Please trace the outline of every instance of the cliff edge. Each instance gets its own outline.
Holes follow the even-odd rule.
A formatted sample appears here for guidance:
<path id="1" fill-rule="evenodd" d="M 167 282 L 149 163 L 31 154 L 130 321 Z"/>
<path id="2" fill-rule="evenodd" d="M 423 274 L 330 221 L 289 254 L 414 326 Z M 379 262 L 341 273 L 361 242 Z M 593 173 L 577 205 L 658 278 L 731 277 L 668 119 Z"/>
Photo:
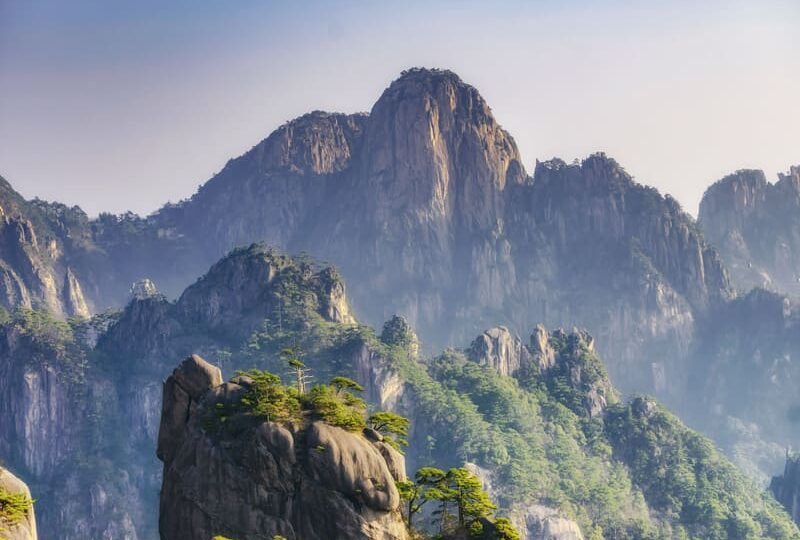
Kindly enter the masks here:
<path id="1" fill-rule="evenodd" d="M 406 478 L 402 455 L 391 450 L 377 437 L 369 438 L 319 421 L 274 423 L 237 407 L 254 381 L 242 375 L 225 384 L 219 369 L 194 354 L 185 360 L 165 382 L 162 412 L 158 443 L 158 456 L 165 463 L 161 495 L 159 527 L 162 539 L 207 538 L 223 535 L 241 540 L 270 540 L 279 535 L 289 540 L 334 540 L 339 539 L 406 540 L 407 534 L 399 509 L 400 499 L 394 481 Z"/>

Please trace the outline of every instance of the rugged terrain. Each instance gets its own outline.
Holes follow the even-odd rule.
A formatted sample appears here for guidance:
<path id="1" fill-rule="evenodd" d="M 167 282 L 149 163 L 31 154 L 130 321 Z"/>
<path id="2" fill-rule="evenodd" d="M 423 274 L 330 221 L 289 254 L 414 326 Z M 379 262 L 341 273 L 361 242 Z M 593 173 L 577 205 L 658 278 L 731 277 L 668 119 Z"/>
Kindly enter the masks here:
<path id="1" fill-rule="evenodd" d="M 306 426 L 272 422 L 241 412 L 225 417 L 226 424 L 217 426 L 219 410 L 238 406 L 252 380 L 240 376 L 235 382 L 223 383 L 221 371 L 196 355 L 185 360 L 165 382 L 157 455 L 164 461 L 164 479 L 160 500 L 160 533 L 162 539 L 209 538 L 221 533 L 242 540 L 270 540 L 277 535 L 290 539 L 324 540 L 365 538 L 377 540 L 404 540 L 408 536 L 399 510 L 400 498 L 394 482 L 405 480 L 405 468 L 402 456 L 387 445 L 318 421 Z"/>
<path id="2" fill-rule="evenodd" d="M 651 393 L 716 440 L 733 459 L 763 483 L 782 466 L 785 446 L 798 446 L 797 308 L 781 291 L 792 293 L 797 170 L 771 185 L 758 172 L 739 172 L 712 187 L 704 199 L 698 224 L 674 200 L 636 182 L 616 161 L 600 153 L 569 164 L 558 159 L 537 163 L 529 176 L 512 137 L 502 129 L 478 91 L 447 71 L 416 69 L 404 73 L 385 90 L 368 114 L 345 115 L 315 111 L 283 125 L 249 151 L 230 162 L 190 198 L 143 218 L 130 214 L 90 219 L 80 208 L 23 198 L 0 179 L 0 296 L 2 327 L 0 334 L 0 416 L 0 454 L 23 472 L 41 501 L 43 530 L 58 531 L 62 538 L 153 538 L 159 472 L 150 455 L 158 427 L 159 382 L 170 374 L 171 360 L 199 352 L 227 370 L 273 363 L 277 346 L 299 339 L 318 356 L 319 376 L 354 369 L 373 402 L 406 411 L 408 383 L 443 385 L 444 367 L 484 364 L 524 385 L 534 364 L 541 373 L 563 373 L 539 389 L 580 417 L 598 418 L 611 400 L 610 384 L 571 391 L 564 384 L 583 381 L 571 368 L 544 369 L 554 335 L 538 329 L 529 345 L 511 338 L 542 324 L 547 328 L 586 328 L 588 333 L 558 333 L 556 344 L 579 342 L 603 355 L 612 380 L 622 393 Z M 416 441 L 442 461 L 453 455 L 482 467 L 510 498 L 502 502 L 534 529 L 565 514 L 580 527 L 633 527 L 615 521 L 623 512 L 582 500 L 567 485 L 553 500 L 537 495 L 528 511 L 518 504 L 531 501 L 532 486 L 513 487 L 511 470 L 522 465 L 507 456 L 528 456 L 514 435 L 503 432 L 504 419 L 490 415 L 453 435 L 459 448 L 434 449 L 431 408 L 419 423 Z M 448 346 L 471 346 L 421 370 L 412 362 L 403 376 L 379 341 L 342 328 L 359 320 L 377 327 L 397 312 L 420 331 L 412 347 L 423 360 Z M 316 268 L 309 260 L 293 260 L 263 248 L 240 249 L 201 275 L 230 249 L 263 240 L 289 253 L 307 252 L 335 264 L 338 270 Z M 650 527 L 671 527 L 682 519 L 656 516 Z M 620 496 L 644 516 L 635 490 Z M 460 400 L 468 419 L 479 404 Z M 557 474 L 551 471 L 538 479 L 552 486 Z M 570 436 L 580 448 L 584 435 L 571 428 Z M 339 271 L 351 285 L 347 303 Z M 503 439 L 496 456 L 481 454 Z M 746 292 L 754 283 L 777 290 Z"/>
<path id="3" fill-rule="evenodd" d="M 203 269 L 236 246 L 263 241 L 292 253 L 306 252 L 335 264 L 352 284 L 352 302 L 363 320 L 376 325 L 397 312 L 415 324 L 429 350 L 464 341 L 497 322 L 520 332 L 537 324 L 589 327 L 611 359 L 610 368 L 622 389 L 667 394 L 685 376 L 672 359 L 685 356 L 698 318 L 734 294 L 719 258 L 675 201 L 635 182 L 617 162 L 601 153 L 571 165 L 556 159 L 538 164 L 529 177 L 513 138 L 499 125 L 477 90 L 445 70 L 410 70 L 393 82 L 367 114 L 348 115 L 314 112 L 285 124 L 248 152 L 230 162 L 189 199 L 145 218 L 103 215 L 91 221 L 79 209 L 22 200 L 8 188 L 4 197 L 9 231 L 29 229 L 37 234 L 12 234 L 13 247 L 28 254 L 23 264 L 11 260 L 5 304 L 45 307 L 67 314 L 122 305 L 132 282 L 148 276 L 170 297 L 177 296 Z M 19 268 L 38 265 L 42 270 L 24 272 Z"/>
<path id="4" fill-rule="evenodd" d="M 107 536 L 126 539 L 156 539 L 160 467 L 155 457 L 157 437 L 171 496 L 162 497 L 163 516 L 181 516 L 201 528 L 222 525 L 227 535 L 257 527 L 249 519 L 264 523 L 281 508 L 268 493 L 255 511 L 223 519 L 233 509 L 214 506 L 197 493 L 231 489 L 231 498 L 256 496 L 247 487 L 248 474 L 269 474 L 255 463 L 234 460 L 238 442 L 265 435 L 276 444 L 287 434 L 270 428 L 246 427 L 241 438 L 210 440 L 197 436 L 195 412 L 236 389 L 237 382 L 220 385 L 223 377 L 216 370 L 205 370 L 207 384 L 216 388 L 203 399 L 202 386 L 182 380 L 179 369 L 169 380 L 173 359 L 198 353 L 219 363 L 227 373 L 252 366 L 283 374 L 285 366 L 278 353 L 287 346 L 300 348 L 317 381 L 327 381 L 335 374 L 348 374 L 365 385 L 364 398 L 379 409 L 399 411 L 413 421 L 406 458 L 409 471 L 430 464 L 445 468 L 466 464 L 479 474 L 501 507 L 530 539 L 557 530 L 592 538 L 646 538 L 685 534 L 692 538 L 724 538 L 733 531 L 745 531 L 755 538 L 798 538 L 798 532 L 786 514 L 703 439 L 650 399 L 621 402 L 587 333 L 535 329 L 527 344 L 501 326 L 482 333 L 462 350 L 451 349 L 431 358 L 420 352 L 418 339 L 404 318 L 390 318 L 380 336 L 356 322 L 350 311 L 343 282 L 334 271 L 256 245 L 230 253 L 172 303 L 156 293 L 133 298 L 123 311 L 85 321 L 62 322 L 38 311 L 18 311 L 3 327 L 0 415 L 11 420 L 1 426 L 0 452 L 30 480 L 37 497 L 43 538 L 72 539 Z M 203 475 L 229 467 L 242 467 L 242 484 L 203 485 Z M 330 524 L 302 524 L 301 514 L 279 511 L 295 531 L 306 526 L 318 532 Z M 310 474 L 302 450 L 290 475 Z M 219 518 L 210 522 L 191 517 L 193 509 Z M 161 410 L 161 381 L 166 379 L 167 398 Z M 175 412 L 182 406 L 189 407 L 189 419 Z M 182 517 L 161 527 L 181 527 Z M 276 458 L 276 467 L 291 465 L 282 458 Z"/>
<path id="5" fill-rule="evenodd" d="M 756 286 L 796 295 L 800 293 L 800 203 L 800 166 L 794 166 L 785 174 L 780 174 L 775 184 L 768 182 L 763 172 L 756 170 L 741 170 L 724 178 L 709 188 L 704 196 L 700 206 L 699 223 L 708 240 L 716 246 L 725 260 L 737 286 L 745 290 Z"/>

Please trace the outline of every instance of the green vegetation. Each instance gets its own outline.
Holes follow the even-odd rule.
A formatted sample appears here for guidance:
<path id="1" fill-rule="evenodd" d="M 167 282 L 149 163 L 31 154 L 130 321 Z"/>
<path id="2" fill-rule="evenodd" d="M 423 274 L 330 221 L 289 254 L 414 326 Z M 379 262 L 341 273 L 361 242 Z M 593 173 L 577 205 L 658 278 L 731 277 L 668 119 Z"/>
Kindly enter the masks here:
<path id="1" fill-rule="evenodd" d="M 688 429 L 674 416 L 650 399 L 638 398 L 625 405 L 616 405 L 609 410 L 605 424 L 606 433 L 614 448 L 614 456 L 627 464 L 632 478 L 642 489 L 650 507 L 681 523 L 681 531 L 693 538 L 718 539 L 793 538 L 797 531 L 784 522 L 785 515 L 776 502 L 745 478 L 717 451 L 709 440 Z"/>
<path id="2" fill-rule="evenodd" d="M 265 418 L 269 421 L 286 422 L 299 419 L 301 410 L 300 396 L 296 389 L 284 386 L 278 376 L 268 372 L 255 369 L 237 372 L 239 377 L 248 377 L 251 382 L 240 402 L 241 406 L 252 413 Z"/>
<path id="3" fill-rule="evenodd" d="M 76 331 L 88 322 L 71 320 L 66 322 L 58 319 L 48 311 L 23 308 L 17 308 L 11 315 L 5 314 L 3 324 L 8 331 L 15 332 L 25 341 L 27 361 L 32 365 L 49 364 L 56 368 L 58 376 L 63 380 L 74 385 L 83 382 L 88 364 L 88 356 L 86 350 L 76 337 Z"/>
<path id="4" fill-rule="evenodd" d="M 495 520 L 494 525 L 495 533 L 494 535 L 497 540 L 521 540 L 520 534 L 507 518 L 502 518 L 502 517 Z"/>
<path id="5" fill-rule="evenodd" d="M 432 492 L 438 484 L 444 481 L 446 473 L 443 471 L 434 467 L 423 467 L 417 471 L 413 480 L 408 479 L 404 481 L 400 481 L 396 483 L 399 492 L 402 500 L 406 503 L 405 512 L 406 521 L 409 528 L 413 528 L 413 518 L 423 507 L 428 502 L 435 499 L 435 492 Z"/>
<path id="6" fill-rule="evenodd" d="M 354 393 L 363 391 L 363 387 L 351 379 L 341 376 L 333 377 L 329 384 L 314 385 L 307 393 L 300 393 L 297 388 L 284 385 L 279 376 L 264 370 L 251 369 L 246 371 L 238 371 L 234 380 L 242 384 L 246 389 L 245 394 L 237 403 L 230 406 L 218 401 L 216 405 L 216 418 L 223 425 L 232 414 L 243 412 L 261 417 L 273 422 L 300 422 L 306 419 L 323 421 L 331 425 L 355 432 L 363 430 L 367 426 L 366 411 L 366 402 Z M 379 426 L 385 433 L 407 434 L 409 424 L 407 419 L 393 413 L 377 412 L 370 417 L 370 422 Z M 214 422 L 206 422 L 205 427 L 210 431 L 214 426 Z M 398 443 L 387 434 L 387 441 Z"/>
<path id="7" fill-rule="evenodd" d="M 480 479 L 465 468 L 452 468 L 446 472 L 432 467 L 425 467 L 418 470 L 414 479 L 398 482 L 397 486 L 405 505 L 404 512 L 409 529 L 413 530 L 413 516 L 419 512 L 426 503 L 432 502 L 437 506 L 433 513 L 435 521 L 432 525 L 438 532 L 437 538 L 453 536 L 466 532 L 473 538 L 498 539 L 519 539 L 519 534 L 508 519 L 499 518 L 492 523 L 491 518 L 496 507 L 482 487 Z M 425 534 L 417 530 L 418 535 Z"/>
<path id="8" fill-rule="evenodd" d="M 0 489 L 0 531 L 13 526 L 19 523 L 26 518 L 27 514 L 35 502 L 23 493 L 13 493 Z"/>
<path id="9" fill-rule="evenodd" d="M 603 366 L 584 333 L 553 333 L 549 345 L 556 351 L 553 365 L 544 370 L 535 365 L 512 379 L 471 361 L 459 350 L 449 350 L 433 358 L 418 359 L 418 342 L 407 322 L 398 317 L 387 322 L 379 339 L 368 327 L 335 323 L 325 318 L 321 291 L 337 278 L 334 274 L 319 275 L 310 263 L 255 250 L 259 253 L 242 250 L 240 255 L 274 256 L 279 269 L 264 297 L 265 311 L 232 323 L 237 329 L 213 334 L 166 311 L 156 312 L 181 333 L 167 336 L 157 352 L 160 358 L 176 357 L 189 344 L 212 361 L 224 361 L 226 371 L 247 365 L 255 368 L 238 374 L 251 380 L 240 403 L 221 403 L 212 413 L 213 429 L 227 429 L 234 413 L 281 422 L 323 421 L 355 432 L 367 426 L 379 431 L 387 442 L 401 448 L 410 436 L 406 420 L 381 411 L 368 413 L 358 383 L 346 377 L 359 372 L 364 354 L 387 373 L 396 372 L 413 402 L 416 426 L 409 445 L 415 461 L 437 466 L 420 469 L 412 482 L 399 485 L 407 521 L 416 524 L 435 509 L 438 525 L 459 526 L 459 502 L 446 496 L 455 486 L 445 483 L 446 472 L 472 462 L 488 472 L 494 486 L 501 487 L 493 504 L 506 511 L 536 503 L 557 509 L 580 526 L 587 540 L 654 540 L 738 538 L 800 539 L 797 527 L 777 504 L 742 477 L 712 445 L 661 408 L 634 402 L 618 405 Z M 21 310 L 1 318 L 33 345 L 27 361 L 57 363 L 62 373 L 79 380 L 98 358 L 97 351 L 88 356 L 80 347 L 80 325 L 61 322 L 40 312 Z M 103 455 L 135 460 L 153 449 L 126 447 L 126 428 L 112 423 L 116 417 L 106 412 L 111 399 L 86 399 L 84 427 L 89 441 L 81 455 L 81 474 L 96 474 Z M 479 518 L 462 497 L 460 518 L 474 535 L 515 538 L 507 520 Z M 140 366 L 151 370 L 157 363 L 132 354 L 126 357 L 105 343 L 104 375 Z M 590 412 L 599 395 L 609 404 L 606 414 Z M 330 382 L 310 385 L 310 369 L 316 381 Z"/>
<path id="10" fill-rule="evenodd" d="M 366 405 L 363 400 L 347 390 L 341 389 L 333 384 L 327 385 L 315 385 L 305 397 L 304 402 L 313 417 L 335 426 L 351 431 L 361 431 L 365 426 L 365 419 Z"/>
<path id="11" fill-rule="evenodd" d="M 408 442 L 406 439 L 410 425 L 410 423 L 408 419 L 395 413 L 387 412 L 376 412 L 369 417 L 367 421 L 367 426 L 378 432 L 383 436 L 384 441 L 400 451 L 402 446 L 407 446 Z"/>
<path id="12" fill-rule="evenodd" d="M 797 529 L 772 500 L 748 482 L 718 453 L 703 466 L 690 452 L 674 452 L 674 462 L 647 462 L 643 456 L 668 456 L 672 438 L 699 437 L 676 420 L 665 425 L 663 434 L 651 424 L 619 426 L 616 412 L 629 406 L 617 404 L 602 364 L 584 334 L 555 334 L 550 344 L 556 351 L 555 366 L 544 374 L 534 370 L 516 380 L 469 361 L 460 351 L 450 350 L 424 364 L 415 360 L 403 346 L 379 341 L 367 330 L 359 337 L 381 353 L 413 390 L 416 414 L 425 420 L 427 437 L 413 441 L 418 459 L 450 468 L 471 461 L 491 471 L 493 484 L 504 486 L 498 504 L 505 509 L 515 505 L 537 503 L 556 508 L 578 523 L 588 539 L 653 540 L 680 538 L 800 538 Z M 601 393 L 611 405 L 607 417 L 589 415 L 587 395 Z M 695 494 L 683 484 L 658 483 L 658 471 L 673 471 L 694 483 Z M 407 514 L 416 512 L 424 495 L 410 486 L 404 486 Z M 638 450 L 630 455 L 621 450 L 627 447 Z M 713 510 L 719 505 L 726 511 Z"/>

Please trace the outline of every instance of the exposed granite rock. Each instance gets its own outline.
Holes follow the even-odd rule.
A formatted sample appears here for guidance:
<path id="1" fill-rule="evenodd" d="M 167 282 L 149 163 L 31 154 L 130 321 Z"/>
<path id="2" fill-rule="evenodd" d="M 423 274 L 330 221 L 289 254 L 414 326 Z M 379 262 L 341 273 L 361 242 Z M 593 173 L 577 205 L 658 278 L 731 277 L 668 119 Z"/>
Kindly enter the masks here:
<path id="1" fill-rule="evenodd" d="M 346 169 L 361 137 L 366 115 L 355 115 L 333 114 L 320 111 L 314 111 L 280 127 L 252 150 L 260 166 L 259 169 L 265 173 L 288 173 L 302 175 L 321 175 L 334 173 Z"/>
<path id="2" fill-rule="evenodd" d="M 793 294 L 800 294 L 800 204 L 800 166 L 794 166 L 785 174 L 779 174 L 778 181 L 773 184 L 768 182 L 763 172 L 756 170 L 741 170 L 724 178 L 708 188 L 700 204 L 699 224 L 709 241 L 716 246 L 727 263 L 737 286 L 744 290 L 754 287 L 762 287 Z"/>
<path id="3" fill-rule="evenodd" d="M 584 537 L 577 523 L 564 517 L 558 510 L 540 505 L 531 505 L 517 508 L 512 512 L 511 522 L 525 535 L 525 540 L 583 540 Z"/>
<path id="4" fill-rule="evenodd" d="M 157 287 L 153 281 L 148 278 L 144 278 L 133 283 L 130 290 L 130 295 L 133 300 L 145 300 L 149 298 L 155 297 L 160 294 Z"/>
<path id="5" fill-rule="evenodd" d="M 26 202 L 7 185 L 4 208 L 7 220 L 27 219 L 64 262 L 50 266 L 56 289 L 55 301 L 42 302 L 31 283 L 22 263 L 0 264 L 0 286 L 8 304 L 62 304 L 59 288 L 68 267 L 81 287 L 88 309 L 127 302 L 126 284 L 150 275 L 170 298 L 180 292 L 208 265 L 235 246 L 263 241 L 291 252 L 306 251 L 335 263 L 359 288 L 350 295 L 364 322 L 378 324 L 393 313 L 401 314 L 424 332 L 423 340 L 434 348 L 462 342 L 498 321 L 516 333 L 542 322 L 550 327 L 586 327 L 596 335 L 611 363 L 609 369 L 622 390 L 651 392 L 678 400 L 686 375 L 671 359 L 686 357 L 698 317 L 733 293 L 718 258 L 674 200 L 638 184 L 615 162 L 600 153 L 574 165 L 558 160 L 538 163 L 532 177 L 526 176 L 515 141 L 499 124 L 479 92 L 450 71 L 414 69 L 404 73 L 385 90 L 368 115 L 345 115 L 314 112 L 287 123 L 245 154 L 231 161 L 189 200 L 165 207 L 148 218 L 102 215 L 93 222 L 77 209 Z M 337 293 L 331 290 L 328 317 L 347 321 L 350 311 L 336 302 Z M 213 309 L 237 309 L 242 306 L 220 304 Z"/>
<path id="6" fill-rule="evenodd" d="M 160 530 L 162 539 L 209 538 L 220 533 L 241 540 L 267 540 L 278 534 L 290 539 L 344 540 L 361 539 L 399 540 L 408 537 L 399 510 L 400 499 L 394 484 L 395 477 L 404 477 L 402 458 L 387 452 L 386 445 L 320 422 L 313 422 L 308 427 L 284 426 L 242 414 L 227 419 L 225 429 L 205 431 L 203 425 L 217 411 L 217 404 L 228 405 L 242 396 L 243 388 L 235 383 L 214 384 L 220 374 L 199 358 L 193 357 L 184 362 L 166 382 L 159 445 L 159 456 L 164 462 L 164 481 L 161 494 Z"/>
<path id="7" fill-rule="evenodd" d="M 0 519 L 0 536 L 6 540 L 38 540 L 35 513 L 34 509 L 32 506 L 20 521 L 13 524 L 7 523 Z M 21 494 L 33 501 L 29 487 L 22 481 L 5 468 L 0 467 L 0 490 L 13 495 Z"/>
<path id="8" fill-rule="evenodd" d="M 522 367 L 529 368 L 533 359 L 528 349 L 517 336 L 513 335 L 506 327 L 496 327 L 486 331 L 473 341 L 468 353 L 472 360 L 483 365 L 488 365 L 502 375 L 515 376 Z"/>
<path id="9" fill-rule="evenodd" d="M 237 249 L 212 267 L 199 281 L 185 290 L 175 306 L 182 318 L 193 324 L 199 324 L 212 331 L 240 335 L 251 332 L 261 321 L 274 315 L 291 291 L 284 289 L 287 283 L 295 287 L 299 281 L 308 289 L 314 292 L 312 308 L 329 321 L 343 323 L 353 323 L 355 319 L 351 315 L 346 299 L 344 283 L 332 268 L 326 268 L 316 272 L 311 268 L 262 245 L 253 245 L 248 248 Z"/>
<path id="10" fill-rule="evenodd" d="M 513 376 L 525 384 L 540 381 L 551 387 L 558 385 L 570 387 L 581 400 L 579 408 L 575 403 L 564 403 L 578 413 L 594 417 L 601 416 L 607 405 L 618 400 L 601 360 L 595 355 L 594 340 L 586 331 L 574 331 L 569 334 L 557 328 L 551 335 L 539 324 L 532 333 L 530 346 L 525 345 L 520 338 L 503 326 L 489 329 L 473 341 L 467 352 L 468 357 L 475 362 L 490 367 L 502 375 Z"/>

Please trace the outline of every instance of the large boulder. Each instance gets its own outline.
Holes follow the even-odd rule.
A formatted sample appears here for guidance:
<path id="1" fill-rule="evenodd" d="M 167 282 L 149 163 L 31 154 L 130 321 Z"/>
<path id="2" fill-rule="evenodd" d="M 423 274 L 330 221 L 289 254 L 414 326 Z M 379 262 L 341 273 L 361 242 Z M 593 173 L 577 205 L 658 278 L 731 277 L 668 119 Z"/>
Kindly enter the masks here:
<path id="1" fill-rule="evenodd" d="M 382 442 L 317 421 L 300 425 L 270 422 L 242 411 L 237 406 L 249 383 L 244 376 L 227 383 L 197 357 L 190 357 L 166 380 L 158 456 L 164 463 L 159 526 L 162 539 L 209 538 L 220 535 L 241 540 L 272 540 L 277 534 L 291 540 L 406 540 L 407 533 L 399 510 L 400 500 L 394 479 L 405 478 L 405 466 L 401 455 Z M 219 411 L 232 411 L 221 424 Z M 187 384 L 185 378 L 189 375 L 194 384 Z"/>

